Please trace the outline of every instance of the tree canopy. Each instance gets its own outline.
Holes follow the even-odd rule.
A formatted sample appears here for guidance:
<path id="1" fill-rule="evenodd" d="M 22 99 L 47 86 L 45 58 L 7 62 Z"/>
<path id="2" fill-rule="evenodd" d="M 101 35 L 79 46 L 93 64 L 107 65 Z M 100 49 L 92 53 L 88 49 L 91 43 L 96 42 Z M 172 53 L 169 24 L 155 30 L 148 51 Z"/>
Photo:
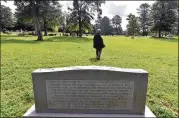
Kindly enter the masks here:
<path id="1" fill-rule="evenodd" d="M 112 24 L 115 30 L 116 34 L 118 34 L 118 35 L 122 33 L 122 29 L 121 25 L 122 19 L 119 15 L 115 15 L 112 19 Z"/>
<path id="2" fill-rule="evenodd" d="M 13 14 L 10 8 L 3 5 L 0 5 L 1 9 L 1 15 L 0 13 L 1 21 L 1 31 L 3 28 L 12 27 L 13 25 Z"/>
<path id="3" fill-rule="evenodd" d="M 175 1 L 163 1 L 159 0 L 153 4 L 151 10 L 151 15 L 152 27 L 152 31 L 154 31 L 158 32 L 159 36 L 160 37 L 161 37 L 161 33 L 162 31 L 167 32 L 171 32 L 172 28 L 173 28 L 173 24 L 175 23 L 177 15 L 176 16 L 176 11 L 177 7 L 175 3 L 177 2 Z"/>
<path id="4" fill-rule="evenodd" d="M 105 2 L 102 0 L 96 1 L 92 1 L 78 0 L 74 0 L 73 3 L 73 8 L 69 8 L 69 9 L 71 12 L 71 19 L 74 19 L 70 21 L 72 21 L 73 29 L 77 29 L 79 33 L 78 33 L 80 38 L 81 36 L 82 38 L 82 34 L 86 29 L 89 30 L 90 30 L 90 28 L 91 20 L 92 20 L 95 18 L 93 17 L 96 10 L 98 13 L 98 18 L 102 12 L 100 8 L 101 4 Z"/>
<path id="5" fill-rule="evenodd" d="M 58 1 L 54 0 L 15 0 L 13 4 L 17 7 L 15 14 L 12 13 L 10 8 L 3 5 L 1 5 L 1 29 L 5 28 L 29 30 L 35 30 L 35 34 L 38 36 L 37 40 L 43 40 L 42 31 L 44 31 L 44 36 L 48 35 L 49 29 L 58 29 L 64 33 L 71 33 L 69 34 L 76 33 L 81 38 L 83 33 L 94 33 L 96 29 L 100 28 L 102 32 L 101 33 L 105 35 L 119 35 L 124 33 L 121 26 L 122 20 L 122 16 L 115 14 L 111 19 L 106 16 L 102 17 L 102 12 L 101 5 L 105 3 L 105 0 L 88 1 L 84 0 L 73 0 L 73 4 L 71 8 L 68 8 L 67 12 L 62 11 L 62 5 Z M 128 35 L 143 35 L 143 36 L 154 33 L 161 37 L 170 33 L 174 34 L 178 34 L 178 10 L 177 1 L 174 0 L 170 1 L 157 0 L 151 6 L 147 3 L 142 3 L 138 9 L 137 9 L 139 17 L 138 17 L 130 13 L 127 17 L 128 23 L 126 27 Z M 95 20 L 95 24 L 92 24 L 91 20 Z"/>
<path id="6" fill-rule="evenodd" d="M 139 33 L 140 28 L 139 30 L 139 28 L 138 17 L 137 17 L 131 13 L 127 16 L 127 19 L 125 20 L 128 20 L 127 31 L 128 29 L 128 34 L 130 35 L 134 35 L 138 33 Z"/>
<path id="7" fill-rule="evenodd" d="M 149 19 L 150 19 L 149 15 L 150 5 L 147 3 L 143 3 L 145 4 L 141 4 L 139 8 L 140 9 L 137 9 L 139 16 L 140 26 L 142 31 L 142 35 L 145 36 L 147 33 L 148 35 L 148 29 L 150 24 Z"/>
<path id="8" fill-rule="evenodd" d="M 51 16 L 57 15 L 56 14 L 57 8 L 54 6 L 59 4 L 58 3 L 58 2 L 54 0 L 42 0 L 44 1 L 38 0 L 15 0 L 15 3 L 14 3 L 17 7 L 16 12 L 17 10 L 17 15 L 24 17 L 25 19 L 27 18 L 29 20 L 34 22 L 35 26 L 35 30 L 38 37 L 37 41 L 38 40 L 43 40 L 42 36 L 41 27 L 41 19 L 43 18 L 47 18 L 48 20 L 49 16 L 48 14 L 49 12 L 54 15 Z M 51 7 L 51 5 L 55 5 L 53 6 L 54 8 Z M 53 10 L 53 14 L 52 11 L 49 10 Z M 45 17 L 41 17 L 43 16 L 45 15 Z M 58 7 L 59 9 L 59 6 Z M 45 11 L 47 12 L 44 12 Z"/>

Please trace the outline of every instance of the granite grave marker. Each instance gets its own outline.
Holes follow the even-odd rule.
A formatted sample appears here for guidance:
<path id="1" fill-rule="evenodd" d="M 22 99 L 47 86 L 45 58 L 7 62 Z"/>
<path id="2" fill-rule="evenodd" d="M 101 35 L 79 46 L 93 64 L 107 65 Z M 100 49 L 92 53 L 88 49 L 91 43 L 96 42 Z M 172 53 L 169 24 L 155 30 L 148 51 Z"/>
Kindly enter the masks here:
<path id="1" fill-rule="evenodd" d="M 146 102 L 146 97 L 148 81 L 148 72 L 142 69 L 129 69 L 109 67 L 99 66 L 78 66 L 74 67 L 55 68 L 49 69 L 38 69 L 32 72 L 32 76 L 34 95 L 35 103 L 24 115 L 24 117 L 102 117 L 100 118 L 109 117 L 155 117 L 154 115 L 145 104 Z"/>

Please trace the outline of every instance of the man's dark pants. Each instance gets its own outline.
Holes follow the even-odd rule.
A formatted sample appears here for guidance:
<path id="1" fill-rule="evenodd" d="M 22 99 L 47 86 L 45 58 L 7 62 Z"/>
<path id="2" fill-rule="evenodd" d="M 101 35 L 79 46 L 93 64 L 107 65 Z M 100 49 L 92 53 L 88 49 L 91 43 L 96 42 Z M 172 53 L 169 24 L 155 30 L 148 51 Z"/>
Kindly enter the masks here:
<path id="1" fill-rule="evenodd" d="M 96 48 L 96 55 L 97 59 L 100 59 L 101 54 L 102 50 L 102 48 Z"/>

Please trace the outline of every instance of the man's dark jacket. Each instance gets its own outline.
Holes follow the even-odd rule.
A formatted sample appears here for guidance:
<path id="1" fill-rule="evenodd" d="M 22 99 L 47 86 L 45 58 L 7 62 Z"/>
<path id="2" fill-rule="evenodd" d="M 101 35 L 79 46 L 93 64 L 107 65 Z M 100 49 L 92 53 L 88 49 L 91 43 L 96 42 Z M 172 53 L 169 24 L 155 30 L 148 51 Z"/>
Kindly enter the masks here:
<path id="1" fill-rule="evenodd" d="M 93 47 L 97 49 L 101 49 L 105 47 L 104 42 L 103 44 L 103 40 L 100 34 L 96 34 L 93 39 Z"/>

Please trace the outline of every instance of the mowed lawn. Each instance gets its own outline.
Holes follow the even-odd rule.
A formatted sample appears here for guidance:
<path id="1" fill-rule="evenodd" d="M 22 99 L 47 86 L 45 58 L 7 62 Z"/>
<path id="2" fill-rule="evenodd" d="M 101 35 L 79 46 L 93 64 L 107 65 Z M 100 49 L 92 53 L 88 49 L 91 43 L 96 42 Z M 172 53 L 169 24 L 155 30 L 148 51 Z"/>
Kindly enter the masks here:
<path id="1" fill-rule="evenodd" d="M 130 37 L 118 36 L 103 36 L 106 47 L 102 52 L 102 56 L 100 61 L 95 61 L 95 51 L 92 46 L 92 37 L 79 38 L 71 37 L 62 37 L 58 36 L 54 37 L 44 37 L 44 42 L 37 41 L 33 41 L 38 37 L 32 36 L 19 37 L 17 36 L 8 36 L 2 35 L 1 38 L 1 117 L 9 117 L 13 116 L 20 117 L 34 104 L 32 82 L 31 76 L 31 72 L 39 68 L 53 68 L 71 66 L 95 65 L 104 66 L 109 66 L 125 68 L 140 68 L 145 70 L 149 72 L 149 80 L 147 96 L 147 104 L 157 117 L 172 117 L 177 116 L 178 108 L 178 43 L 178 39 L 176 38 L 172 40 L 162 39 L 156 39 L 148 37 L 136 37 L 135 40 L 130 39 Z"/>

